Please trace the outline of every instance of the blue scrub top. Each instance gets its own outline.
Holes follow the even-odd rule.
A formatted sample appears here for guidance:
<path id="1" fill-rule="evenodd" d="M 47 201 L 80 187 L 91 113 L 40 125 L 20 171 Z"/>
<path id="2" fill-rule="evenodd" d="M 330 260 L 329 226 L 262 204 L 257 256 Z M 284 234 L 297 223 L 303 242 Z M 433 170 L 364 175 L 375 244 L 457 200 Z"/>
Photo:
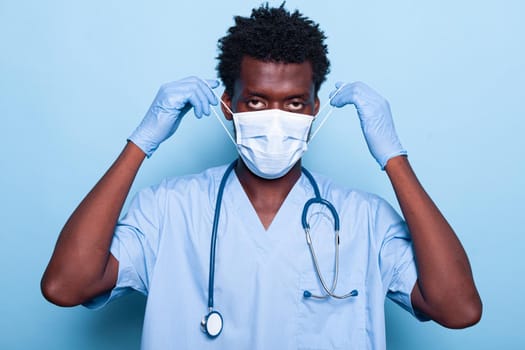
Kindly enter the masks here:
<path id="1" fill-rule="evenodd" d="M 316 294 L 324 294 L 317 277 L 301 223 L 301 215 L 305 202 L 315 195 L 304 173 L 294 186 L 267 231 L 263 226 L 234 172 L 227 181 L 221 208 L 216 254 L 214 307 L 223 315 L 224 329 L 216 339 L 210 339 L 200 328 L 200 321 L 207 312 L 209 259 L 211 231 L 218 187 L 227 166 L 209 169 L 199 174 L 167 179 L 158 185 L 139 192 L 132 201 L 127 214 L 118 223 L 110 250 L 119 262 L 118 282 L 112 291 L 87 303 L 87 307 L 96 308 L 132 290 L 136 290 L 148 296 L 143 329 L 141 349 L 385 349 L 384 303 L 386 295 L 414 315 L 409 297 L 417 277 L 411 240 L 405 222 L 387 202 L 375 195 L 339 187 L 323 176 L 314 174 L 323 198 L 332 202 L 339 214 L 341 223 L 339 277 L 335 293 L 341 295 L 357 288 L 359 296 L 342 300 L 303 298 L 304 289 Z M 308 213 L 313 242 L 323 276 L 331 287 L 335 263 L 333 220 L 327 208 L 313 205 Z"/>

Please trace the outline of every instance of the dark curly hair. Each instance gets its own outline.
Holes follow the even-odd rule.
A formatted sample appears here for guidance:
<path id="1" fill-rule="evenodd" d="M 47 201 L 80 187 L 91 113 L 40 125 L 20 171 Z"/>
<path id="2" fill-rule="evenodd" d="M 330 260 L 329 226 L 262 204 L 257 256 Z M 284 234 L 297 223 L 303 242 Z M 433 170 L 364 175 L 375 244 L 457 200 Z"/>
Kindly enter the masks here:
<path id="1" fill-rule="evenodd" d="M 235 25 L 229 28 L 227 35 L 217 41 L 219 52 L 217 69 L 219 77 L 225 86 L 226 94 L 232 95 L 235 81 L 239 78 L 242 58 L 248 56 L 267 62 L 300 63 L 308 61 L 312 64 L 314 86 L 316 94 L 329 71 L 330 64 L 327 56 L 328 50 L 324 40 L 326 36 L 317 24 L 296 10 L 292 13 L 284 8 L 285 2 L 276 8 L 271 8 L 267 3 L 253 9 L 250 17 L 234 16 Z"/>

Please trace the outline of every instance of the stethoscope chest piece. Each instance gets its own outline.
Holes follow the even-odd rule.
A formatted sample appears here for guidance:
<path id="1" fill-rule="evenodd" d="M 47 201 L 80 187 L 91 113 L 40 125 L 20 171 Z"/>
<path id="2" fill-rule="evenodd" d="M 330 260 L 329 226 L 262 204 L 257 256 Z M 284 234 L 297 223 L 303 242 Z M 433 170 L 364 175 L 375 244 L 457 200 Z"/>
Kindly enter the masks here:
<path id="1" fill-rule="evenodd" d="M 201 328 L 209 337 L 214 338 L 218 336 L 221 332 L 223 327 L 223 319 L 220 313 L 216 311 L 212 311 L 203 317 L 201 324 Z"/>

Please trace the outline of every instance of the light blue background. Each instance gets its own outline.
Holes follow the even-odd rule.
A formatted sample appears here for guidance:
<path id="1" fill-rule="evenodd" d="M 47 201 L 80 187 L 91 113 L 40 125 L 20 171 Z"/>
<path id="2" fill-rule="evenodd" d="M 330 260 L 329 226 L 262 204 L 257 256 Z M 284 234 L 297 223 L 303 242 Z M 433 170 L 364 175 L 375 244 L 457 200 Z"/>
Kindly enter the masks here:
<path id="1" fill-rule="evenodd" d="M 232 23 L 233 14 L 247 15 L 260 1 L 144 1 L 104 0 L 78 2 L 51 0 L 44 1 L 0 0 L 0 10 L 1 212 L 0 264 L 3 271 L 1 286 L 0 349 L 138 349 L 144 301 L 138 294 L 118 301 L 98 313 L 81 308 L 61 309 L 46 302 L 40 294 L 39 281 L 60 230 L 70 213 L 117 156 L 130 132 L 139 123 L 161 83 L 191 75 L 215 77 L 216 41 Z M 453 332 L 430 322 L 421 324 L 393 304 L 387 303 L 388 349 L 523 349 L 525 345 L 523 248 L 525 241 L 523 223 L 524 169 L 525 38 L 525 6 L 523 1 L 320 1 L 305 2 L 288 0 L 288 8 L 298 7 L 320 24 L 327 34 L 333 71 L 319 94 L 324 101 L 336 80 L 363 80 L 389 99 L 399 134 L 419 178 L 456 230 L 468 253 L 484 304 L 483 320 L 473 328 Z M 311 169 L 331 176 L 340 183 L 377 193 L 396 203 L 387 178 L 368 153 L 352 107 L 336 112 L 313 142 L 304 162 Z M 236 152 L 214 117 L 198 121 L 190 113 L 176 134 L 142 167 L 132 191 L 157 182 L 163 177 L 192 172 L 230 161 Z"/>

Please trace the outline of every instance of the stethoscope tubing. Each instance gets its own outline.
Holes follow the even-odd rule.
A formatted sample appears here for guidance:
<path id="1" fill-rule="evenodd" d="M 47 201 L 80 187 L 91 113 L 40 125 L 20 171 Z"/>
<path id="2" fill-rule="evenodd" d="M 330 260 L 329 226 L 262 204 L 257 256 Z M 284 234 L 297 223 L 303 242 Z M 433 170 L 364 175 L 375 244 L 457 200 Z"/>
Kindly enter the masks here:
<path id="1" fill-rule="evenodd" d="M 333 294 L 337 286 L 339 267 L 339 250 L 340 240 L 339 236 L 340 226 L 340 220 L 337 211 L 331 202 L 322 198 L 319 189 L 315 180 L 310 172 L 302 167 L 302 171 L 309 180 L 314 190 L 315 196 L 307 201 L 304 206 L 301 219 L 303 228 L 305 232 L 306 239 L 312 258 L 316 272 L 323 288 L 327 295 L 315 295 L 307 291 L 303 292 L 305 297 L 311 297 L 319 299 L 324 299 L 329 296 L 338 299 L 345 299 L 353 296 L 357 296 L 357 290 L 353 290 L 346 294 L 342 295 Z M 328 288 L 320 270 L 310 233 L 310 227 L 307 221 L 307 216 L 309 207 L 314 204 L 319 204 L 324 206 L 329 209 L 334 219 L 335 243 L 335 268 L 334 277 L 331 288 Z"/>
<path id="2" fill-rule="evenodd" d="M 305 231 L 306 239 L 315 267 L 316 272 L 324 290 L 328 294 L 321 296 L 312 294 L 308 291 L 304 291 L 304 297 L 307 298 L 311 297 L 320 299 L 324 299 L 330 296 L 337 299 L 344 299 L 358 295 L 357 290 L 353 290 L 345 295 L 338 295 L 334 294 L 337 284 L 339 269 L 339 236 L 340 222 L 338 214 L 334 206 L 329 201 L 322 198 L 316 182 L 311 173 L 302 167 L 302 171 L 308 179 L 314 191 L 315 196 L 307 201 L 304 206 L 301 218 L 302 226 Z M 335 269 L 334 278 L 331 288 L 328 288 L 320 270 L 310 234 L 310 227 L 307 220 L 308 209 L 314 204 L 319 204 L 328 208 L 334 219 L 335 243 Z M 237 163 L 236 159 L 227 168 L 221 180 L 218 191 L 215 208 L 210 247 L 209 277 L 208 288 L 208 313 L 200 324 L 208 335 L 213 338 L 219 335 L 222 330 L 222 317 L 219 312 L 214 311 L 214 281 L 215 263 L 217 236 L 221 207 L 222 199 L 228 178 Z M 220 326 L 216 333 L 211 334 L 207 326 L 208 318 L 213 315 L 220 320 Z"/>
<path id="3" fill-rule="evenodd" d="M 208 293 L 208 305 L 209 311 L 213 310 L 214 300 L 214 281 L 215 259 L 216 246 L 218 226 L 219 222 L 221 205 L 223 195 L 227 179 L 237 163 L 237 159 L 229 165 L 224 174 L 222 178 L 220 183 L 216 202 L 214 218 L 212 229 L 211 241 L 210 248 L 210 253 Z"/>

